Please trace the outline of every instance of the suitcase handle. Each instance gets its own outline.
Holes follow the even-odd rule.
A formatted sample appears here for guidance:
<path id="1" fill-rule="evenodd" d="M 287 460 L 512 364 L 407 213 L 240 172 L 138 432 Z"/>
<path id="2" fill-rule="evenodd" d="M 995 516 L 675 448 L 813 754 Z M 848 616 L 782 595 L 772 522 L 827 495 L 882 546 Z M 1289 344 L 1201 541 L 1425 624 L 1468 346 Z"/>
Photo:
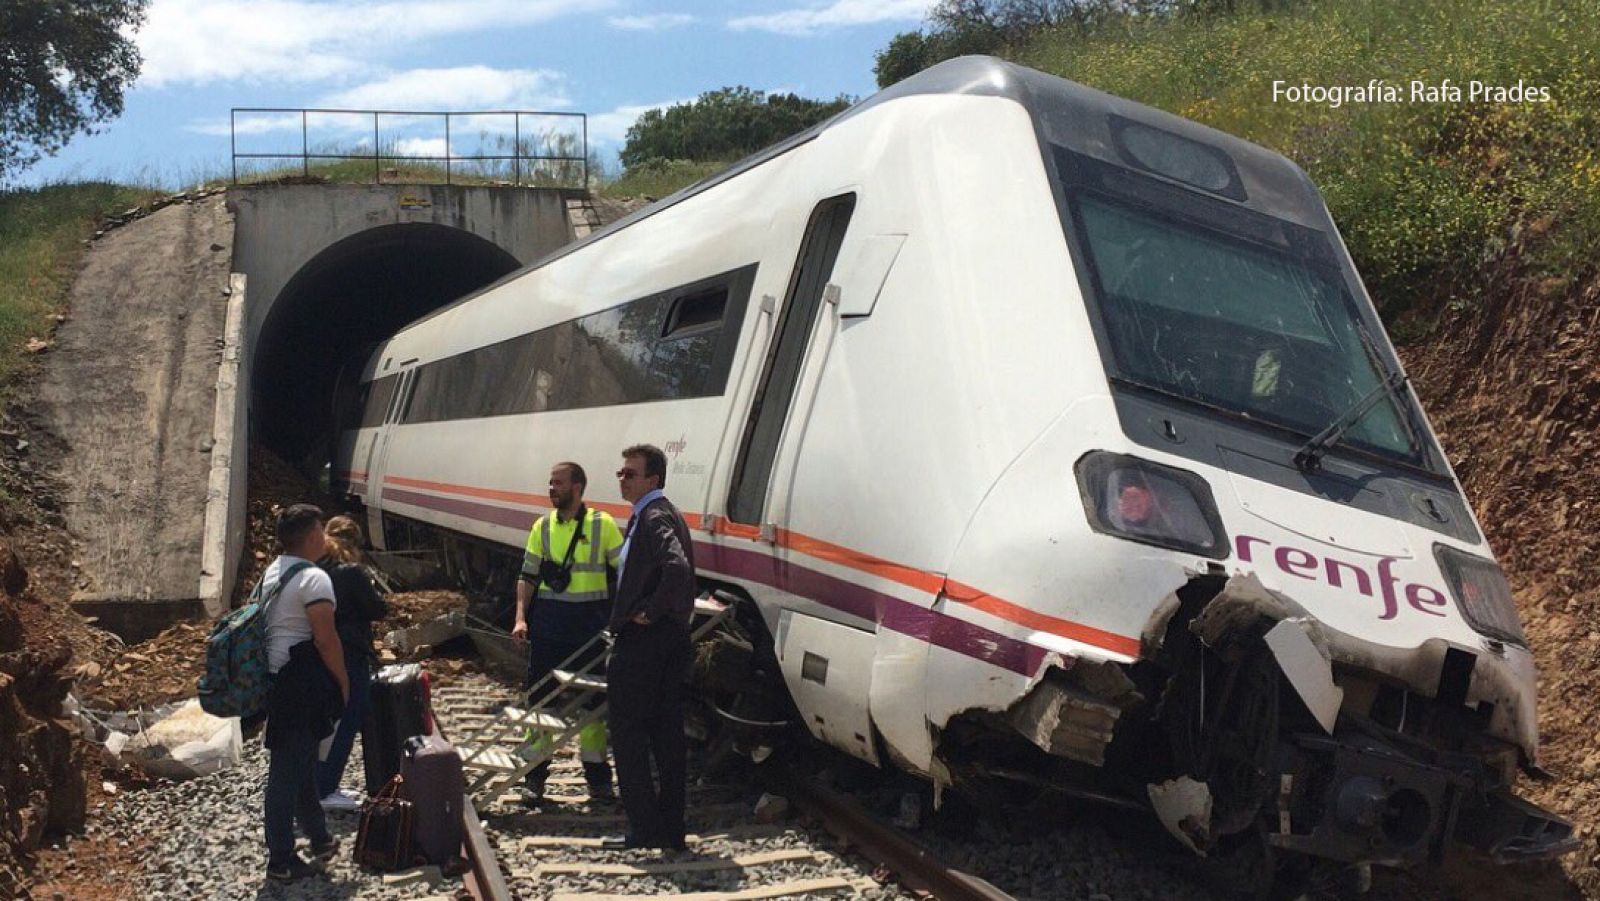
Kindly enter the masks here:
<path id="1" fill-rule="evenodd" d="M 371 801 L 394 800 L 400 799 L 403 780 L 402 775 L 396 774 L 390 779 L 376 795 L 372 797 Z"/>

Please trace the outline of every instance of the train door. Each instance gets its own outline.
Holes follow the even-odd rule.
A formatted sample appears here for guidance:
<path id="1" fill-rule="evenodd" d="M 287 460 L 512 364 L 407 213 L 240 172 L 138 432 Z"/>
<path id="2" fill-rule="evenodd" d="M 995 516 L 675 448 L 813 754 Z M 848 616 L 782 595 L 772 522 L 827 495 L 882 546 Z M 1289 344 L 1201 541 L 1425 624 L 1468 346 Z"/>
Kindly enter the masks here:
<path id="1" fill-rule="evenodd" d="M 368 449 L 366 469 L 368 482 L 367 501 L 368 521 L 367 528 L 369 539 L 376 548 L 388 550 L 382 522 L 382 498 L 390 445 L 393 434 L 409 406 L 417 371 L 414 367 L 416 360 L 412 359 L 400 364 L 396 386 L 382 422 Z"/>
<path id="2" fill-rule="evenodd" d="M 796 550 L 785 529 L 790 507 L 788 492 L 795 452 L 805 434 L 815 390 L 833 334 L 829 305 L 837 300 L 837 291 L 829 283 L 855 207 L 854 193 L 825 199 L 813 210 L 757 386 L 731 476 L 727 508 L 730 521 L 759 528 L 760 538 L 785 565 L 778 565 L 779 588 L 802 600 L 784 606 L 777 619 L 774 640 L 786 686 L 814 737 L 871 763 L 880 762 L 869 709 L 874 650 L 873 624 L 845 611 L 843 596 L 816 589 L 819 562 Z"/>
<path id="3" fill-rule="evenodd" d="M 791 440 L 804 428 L 803 420 L 791 424 L 791 410 L 805 410 L 794 402 L 824 307 L 824 295 L 856 202 L 854 193 L 823 200 L 812 213 L 799 256 L 754 395 L 730 482 L 726 513 L 731 521 L 759 527 L 765 540 L 775 540 L 777 527 L 773 511 L 777 464 L 787 433 Z"/>

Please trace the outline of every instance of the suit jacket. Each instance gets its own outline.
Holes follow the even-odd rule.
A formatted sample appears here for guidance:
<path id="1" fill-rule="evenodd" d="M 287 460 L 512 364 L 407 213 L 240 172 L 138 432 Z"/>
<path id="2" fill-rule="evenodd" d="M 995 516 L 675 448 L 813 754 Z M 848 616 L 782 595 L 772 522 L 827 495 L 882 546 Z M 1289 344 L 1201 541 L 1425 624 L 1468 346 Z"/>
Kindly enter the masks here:
<path id="1" fill-rule="evenodd" d="M 637 513 L 637 522 L 630 524 L 628 553 L 616 590 L 609 627 L 616 634 L 638 626 L 629 622 L 635 614 L 643 612 L 653 624 L 670 618 L 686 625 L 691 619 L 697 585 L 694 567 L 692 541 L 687 524 L 675 506 L 662 496 Z"/>

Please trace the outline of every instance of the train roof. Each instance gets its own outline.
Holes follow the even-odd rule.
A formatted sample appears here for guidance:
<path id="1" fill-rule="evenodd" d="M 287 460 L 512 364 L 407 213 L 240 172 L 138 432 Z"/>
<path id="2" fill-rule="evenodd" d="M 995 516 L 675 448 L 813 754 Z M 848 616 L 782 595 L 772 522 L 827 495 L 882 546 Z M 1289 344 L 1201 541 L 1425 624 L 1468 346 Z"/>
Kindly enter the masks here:
<path id="1" fill-rule="evenodd" d="M 475 297 L 696 196 L 815 139 L 824 132 L 879 105 L 904 97 L 932 95 L 1001 97 L 1016 101 L 1029 112 L 1041 140 L 1116 164 L 1124 164 L 1113 139 L 1111 120 L 1116 117 L 1144 124 L 1223 151 L 1237 166 L 1244 190 L 1240 205 L 1321 230 L 1331 226 L 1319 196 L 1304 173 L 1284 156 L 1263 147 L 1181 117 L 1064 79 L 988 56 L 966 56 L 942 62 L 874 94 L 825 121 L 735 163 L 729 167 L 541 257 L 474 292 L 409 324 L 408 329 Z"/>

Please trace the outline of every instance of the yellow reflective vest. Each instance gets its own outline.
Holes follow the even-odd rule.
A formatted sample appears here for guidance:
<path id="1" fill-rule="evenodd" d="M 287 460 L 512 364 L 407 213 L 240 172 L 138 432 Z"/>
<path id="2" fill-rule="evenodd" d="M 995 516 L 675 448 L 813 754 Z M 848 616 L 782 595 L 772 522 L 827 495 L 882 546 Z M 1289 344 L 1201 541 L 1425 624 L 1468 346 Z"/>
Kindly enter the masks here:
<path id="1" fill-rule="evenodd" d="M 613 518 L 603 511 L 584 508 L 571 520 L 561 521 L 554 510 L 539 518 L 532 527 L 528 536 L 522 570 L 522 576 L 535 585 L 539 599 L 574 602 L 608 600 L 609 596 L 606 575 L 607 566 L 615 567 L 623 544 L 623 537 Z M 580 520 L 583 525 L 583 533 L 571 555 L 571 580 L 564 591 L 556 592 L 539 578 L 540 564 L 547 559 L 561 565 L 567 558 L 568 547 L 578 530 Z"/>

